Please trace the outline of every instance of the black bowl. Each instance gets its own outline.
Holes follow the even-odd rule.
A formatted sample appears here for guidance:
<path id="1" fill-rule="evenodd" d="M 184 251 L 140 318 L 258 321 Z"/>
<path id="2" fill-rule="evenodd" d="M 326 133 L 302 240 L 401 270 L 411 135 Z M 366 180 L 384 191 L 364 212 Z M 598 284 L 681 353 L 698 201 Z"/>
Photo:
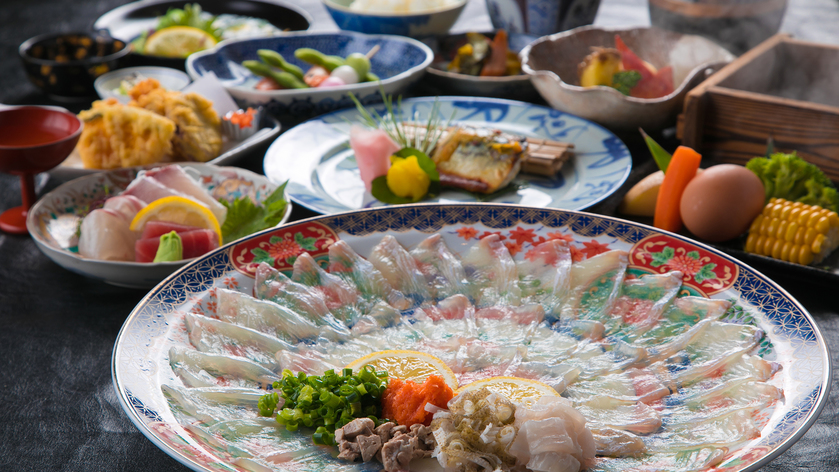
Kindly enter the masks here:
<path id="1" fill-rule="evenodd" d="M 105 31 L 114 37 L 129 43 L 156 26 L 158 17 L 166 14 L 169 9 L 177 8 L 182 9 L 186 4 L 197 3 L 193 0 L 144 0 L 126 4 L 106 13 L 96 20 L 93 26 L 95 30 Z M 308 29 L 313 20 L 307 12 L 290 1 L 274 0 L 200 0 L 200 5 L 203 11 L 216 15 L 230 14 L 264 19 L 279 29 L 286 31 L 300 31 Z M 154 66 L 167 67 L 185 71 L 185 58 L 169 58 L 140 54 L 132 51 L 127 60 L 127 66 Z"/>
<path id="2" fill-rule="evenodd" d="M 129 53 L 126 43 L 101 33 L 71 32 L 46 34 L 31 38 L 20 45 L 19 53 L 30 81 L 49 95 L 59 98 L 76 98 L 97 96 L 93 84 L 97 77 L 112 70 L 119 68 L 123 60 Z"/>

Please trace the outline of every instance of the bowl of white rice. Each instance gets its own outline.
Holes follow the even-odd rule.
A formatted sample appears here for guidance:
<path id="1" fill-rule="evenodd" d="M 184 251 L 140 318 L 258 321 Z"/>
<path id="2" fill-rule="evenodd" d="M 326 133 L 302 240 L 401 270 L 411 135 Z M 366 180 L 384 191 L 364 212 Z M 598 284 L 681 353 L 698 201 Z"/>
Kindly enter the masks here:
<path id="1" fill-rule="evenodd" d="M 415 37 L 421 37 L 445 34 L 457 20 L 468 0 L 321 0 L 340 29 L 361 32 L 369 34 L 388 34 Z"/>

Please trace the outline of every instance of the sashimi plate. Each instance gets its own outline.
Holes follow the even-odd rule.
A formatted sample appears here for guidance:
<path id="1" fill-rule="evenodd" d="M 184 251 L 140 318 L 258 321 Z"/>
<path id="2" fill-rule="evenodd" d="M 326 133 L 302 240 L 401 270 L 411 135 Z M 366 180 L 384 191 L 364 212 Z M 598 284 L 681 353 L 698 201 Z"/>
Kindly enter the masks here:
<path id="1" fill-rule="evenodd" d="M 590 348 L 574 379 L 552 370 L 539 377 L 577 402 L 584 398 L 586 388 L 608 396 L 612 384 L 597 377 L 598 361 L 617 355 L 596 347 L 621 333 L 625 338 L 658 305 L 661 325 L 673 316 L 660 313 L 693 313 L 679 318 L 689 332 L 700 325 L 748 335 L 718 340 L 714 330 L 700 336 L 708 345 L 693 340 L 653 373 L 643 368 L 633 371 L 634 380 L 691 374 L 664 391 L 649 389 L 649 381 L 630 382 L 624 393 L 634 399 L 656 390 L 665 397 L 647 403 L 662 412 L 663 426 L 642 435 L 651 448 L 666 448 L 686 440 L 688 445 L 676 453 L 619 459 L 601 458 L 588 470 L 680 470 L 749 471 L 759 469 L 798 440 L 817 419 L 829 392 L 831 369 L 825 341 L 809 313 L 783 289 L 762 274 L 715 249 L 674 234 L 619 219 L 580 212 L 495 204 L 417 204 L 371 209 L 309 219 L 267 230 L 223 247 L 185 266 L 151 291 L 129 315 L 116 341 L 112 361 L 113 380 L 123 408 L 142 433 L 172 457 L 196 471 L 293 470 L 378 470 L 379 463 L 349 463 L 336 460 L 337 450 L 312 445 L 310 434 L 288 432 L 254 412 L 260 390 L 289 358 L 295 368 L 316 371 L 380 349 L 424 349 L 454 366 L 461 385 L 481 376 L 510 374 L 510 355 L 533 367 L 539 351 L 559 356 L 564 349 Z M 254 339 L 214 342 L 244 330 L 217 330 L 231 314 L 249 317 L 256 311 L 228 309 L 263 292 L 266 285 L 255 283 L 255 274 L 284 272 L 295 280 L 297 269 L 323 274 L 323 267 L 343 278 L 340 259 L 352 248 L 359 256 L 373 260 L 380 240 L 391 237 L 411 252 L 423 247 L 427 238 L 450 249 L 448 264 L 495 264 L 513 258 L 521 276 L 539 261 L 567 268 L 574 298 L 573 315 L 582 318 L 599 312 L 604 325 L 621 328 L 596 342 L 590 318 L 568 331 L 574 320 L 556 321 L 545 313 L 571 303 L 562 298 L 544 298 L 538 308 L 546 320 L 529 318 L 526 309 L 503 312 L 517 315 L 476 317 L 470 329 L 463 319 L 421 318 L 420 309 L 405 309 L 391 320 L 357 321 L 340 341 L 334 327 L 322 328 L 319 338 L 296 343 L 292 329 L 267 328 L 292 347 L 272 353 L 253 347 Z M 471 273 L 463 287 L 503 280 L 481 269 Z M 425 288 L 458 292 L 457 284 L 439 284 L 414 285 L 417 292 Z M 687 307 L 715 306 L 717 318 L 697 321 L 693 315 L 711 316 L 711 308 L 687 312 Z M 562 249 L 564 256 L 548 263 L 546 246 Z M 256 381 L 241 369 L 234 372 L 231 361 L 263 375 Z M 592 427 L 611 415 L 588 417 L 596 408 L 589 405 L 586 416 Z M 472 251 L 492 246 L 493 256 L 474 259 Z M 645 286 L 658 294 L 648 303 L 638 295 Z M 423 298 L 399 285 L 407 300 L 419 303 Z M 516 337 L 528 321 L 533 330 L 524 341 Z M 646 352 L 653 357 L 661 346 L 653 337 Z M 753 369 L 761 380 L 733 375 Z M 501 295 L 503 284 L 479 296 Z M 421 465 L 435 471 L 436 461 L 428 458 Z M 730 350 L 717 351 L 718 343 L 733 343 Z M 375 271 L 369 268 L 355 274 L 366 278 Z M 661 281 L 669 281 L 666 291 L 655 289 Z M 527 286 L 509 283 L 524 295 Z M 351 303 L 331 308 L 336 315 Z M 336 357 L 318 357 L 317 352 L 335 353 Z M 699 361 L 702 355 L 712 355 L 711 363 Z M 729 440 L 713 439 L 714 430 Z M 597 293 L 613 293 L 615 297 L 598 297 Z M 714 356 L 728 356 L 722 364 Z M 364 343 L 354 342 L 364 332 Z M 712 437 L 714 446 L 701 442 Z"/>
<path id="2" fill-rule="evenodd" d="M 105 199 L 122 192 L 141 170 L 158 166 L 148 166 L 114 170 L 85 176 L 63 184 L 41 198 L 27 214 L 27 229 L 41 251 L 60 266 L 84 276 L 111 284 L 131 288 L 151 288 L 188 262 L 184 261 L 149 263 L 95 260 L 82 257 L 78 252 L 79 229 L 82 218 L 88 213 L 104 204 Z M 194 163 L 181 164 L 215 199 L 224 198 L 229 200 L 247 195 L 260 202 L 278 187 L 262 176 L 245 169 Z M 290 202 L 280 223 L 286 223 L 291 213 Z"/>
<path id="3" fill-rule="evenodd" d="M 628 176 L 632 165 L 631 155 L 622 141 L 603 127 L 575 116 L 552 109 L 517 101 L 469 97 L 438 97 L 440 105 L 439 112 L 443 124 L 456 112 L 452 123 L 499 129 L 506 132 L 574 144 L 576 153 L 553 178 L 520 173 L 510 186 L 491 195 L 483 196 L 456 190 L 446 190 L 430 201 L 449 203 L 481 201 L 575 210 L 582 210 L 599 202 L 618 189 Z M 349 146 L 349 132 L 351 124 L 361 124 L 358 110 L 354 108 L 326 114 L 288 130 L 269 147 L 264 160 L 264 172 L 272 182 L 289 182 L 289 195 L 292 200 L 318 213 L 328 214 L 386 205 L 374 199 L 365 191 L 353 153 Z M 436 98 L 421 97 L 404 100 L 402 104 L 403 115 L 424 123 Z M 385 113 L 384 105 L 371 108 L 381 115 Z"/>

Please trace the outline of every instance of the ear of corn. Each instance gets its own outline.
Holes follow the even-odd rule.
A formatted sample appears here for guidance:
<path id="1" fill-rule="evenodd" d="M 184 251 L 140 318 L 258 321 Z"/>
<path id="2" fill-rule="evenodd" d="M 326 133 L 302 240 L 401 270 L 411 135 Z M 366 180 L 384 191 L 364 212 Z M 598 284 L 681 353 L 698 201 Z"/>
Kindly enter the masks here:
<path id="1" fill-rule="evenodd" d="M 772 198 L 761 213 L 751 224 L 745 246 L 745 252 L 763 255 L 790 262 L 805 265 L 821 262 L 824 258 L 839 246 L 839 215 L 835 212 L 828 210 L 816 205 L 809 205 L 778 198 Z"/>

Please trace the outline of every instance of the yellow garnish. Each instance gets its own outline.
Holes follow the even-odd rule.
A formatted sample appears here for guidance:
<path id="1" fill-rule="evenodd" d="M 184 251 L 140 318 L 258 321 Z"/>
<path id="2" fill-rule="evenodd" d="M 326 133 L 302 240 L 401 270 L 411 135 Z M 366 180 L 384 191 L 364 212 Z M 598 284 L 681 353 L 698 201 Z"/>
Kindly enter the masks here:
<path id="1" fill-rule="evenodd" d="M 558 396 L 556 390 L 544 383 L 534 380 L 515 377 L 501 376 L 474 381 L 454 391 L 456 396 L 464 392 L 477 390 L 484 387 L 492 391 L 503 395 L 511 401 L 515 403 L 522 403 L 526 405 L 542 396 L 549 395 Z"/>
<path id="2" fill-rule="evenodd" d="M 414 201 L 418 201 L 427 194 L 430 184 L 430 178 L 426 173 L 419 165 L 417 157 L 413 155 L 406 158 L 402 158 L 394 155 L 390 157 L 391 162 L 391 166 L 386 176 L 387 187 L 396 195 L 403 198 L 410 198 Z"/>
<path id="3" fill-rule="evenodd" d="M 351 362 L 346 367 L 358 372 L 366 365 L 370 365 L 377 371 L 387 371 L 390 377 L 408 380 L 421 384 L 431 375 L 438 375 L 443 378 L 446 384 L 453 389 L 457 388 L 458 384 L 455 374 L 442 360 L 432 355 L 417 351 L 403 350 L 387 350 L 375 352 Z"/>
<path id="4" fill-rule="evenodd" d="M 206 206 L 194 200 L 179 196 L 169 196 L 152 202 L 137 213 L 130 225 L 130 231 L 141 232 L 148 221 L 162 221 L 213 230 L 219 236 L 219 245 L 222 245 L 222 233 L 218 220 Z"/>

